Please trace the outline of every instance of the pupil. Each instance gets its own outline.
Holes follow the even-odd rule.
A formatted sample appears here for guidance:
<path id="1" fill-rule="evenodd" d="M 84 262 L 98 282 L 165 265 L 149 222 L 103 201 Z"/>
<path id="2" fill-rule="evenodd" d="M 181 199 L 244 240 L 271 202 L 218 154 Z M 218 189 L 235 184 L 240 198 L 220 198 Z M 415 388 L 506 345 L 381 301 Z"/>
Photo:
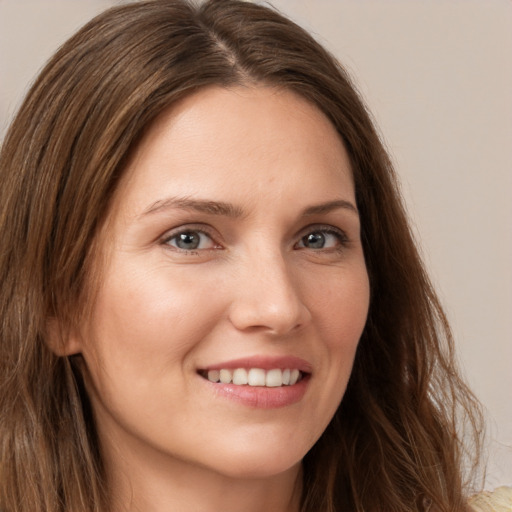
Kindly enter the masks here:
<path id="1" fill-rule="evenodd" d="M 304 241 L 306 246 L 313 248 L 323 248 L 325 244 L 325 237 L 322 233 L 316 232 L 318 233 L 312 233 L 306 236 Z"/>
<path id="2" fill-rule="evenodd" d="M 199 245 L 200 240 L 198 235 L 195 233 L 190 232 L 186 233 L 183 233 L 178 236 L 177 244 L 178 248 L 190 250 L 196 249 Z"/>

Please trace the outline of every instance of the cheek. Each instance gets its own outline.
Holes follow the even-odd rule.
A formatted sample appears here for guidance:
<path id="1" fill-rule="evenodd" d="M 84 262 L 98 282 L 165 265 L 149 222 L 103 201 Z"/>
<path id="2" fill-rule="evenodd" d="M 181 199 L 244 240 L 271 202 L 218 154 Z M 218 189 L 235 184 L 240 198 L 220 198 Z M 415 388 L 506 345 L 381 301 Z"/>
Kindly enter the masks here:
<path id="1" fill-rule="evenodd" d="M 358 265 L 349 271 L 340 271 L 338 275 L 332 275 L 323 280 L 323 287 L 310 283 L 309 294 L 312 298 L 311 305 L 313 317 L 317 319 L 317 327 L 321 330 L 323 338 L 333 352 L 355 351 L 366 322 L 369 305 L 369 285 L 368 276 L 364 265 Z"/>
<path id="2" fill-rule="evenodd" d="M 99 420 L 108 431 L 112 418 L 125 429 L 144 437 L 150 431 L 158 438 L 165 438 L 166 429 L 170 428 L 170 418 L 166 416 L 165 404 L 182 404 L 182 397 L 189 392 L 190 376 L 195 350 L 209 334 L 221 313 L 204 289 L 212 287 L 205 281 L 194 282 L 177 272 L 172 273 L 158 265 L 143 272 L 119 264 L 103 283 L 99 293 L 82 351 L 86 364 L 86 384 Z"/>
<path id="3" fill-rule="evenodd" d="M 369 305 L 369 283 L 365 265 L 358 265 L 349 272 L 341 272 L 338 279 L 332 279 L 322 294 L 318 294 L 317 300 L 313 302 L 315 309 L 314 315 L 317 319 L 317 326 L 323 341 L 324 359 L 327 365 L 324 369 L 326 381 L 326 388 L 331 389 L 332 397 L 331 411 L 333 414 L 342 398 L 351 373 L 358 344 L 366 323 Z"/>
<path id="4" fill-rule="evenodd" d="M 310 434 L 309 443 L 314 444 L 332 419 L 344 395 L 351 373 L 358 344 L 366 322 L 369 304 L 369 286 L 367 274 L 363 264 L 346 268 L 340 268 L 338 273 L 329 268 L 329 276 L 317 276 L 316 283 L 310 282 L 307 287 L 310 307 L 314 324 L 314 349 L 318 363 L 317 378 L 312 380 L 312 390 L 315 397 L 311 418 L 304 421 Z"/>
<path id="5" fill-rule="evenodd" d="M 132 380 L 150 373 L 155 377 L 167 375 L 169 365 L 186 366 L 186 356 L 212 328 L 220 313 L 206 291 L 211 285 L 200 281 L 193 283 L 178 272 L 171 272 L 156 268 L 141 273 L 134 264 L 135 269 L 118 267 L 117 271 L 109 275 L 98 295 L 85 348 L 91 361 L 99 362 L 102 370 L 115 370 L 118 378 L 120 371 Z"/>

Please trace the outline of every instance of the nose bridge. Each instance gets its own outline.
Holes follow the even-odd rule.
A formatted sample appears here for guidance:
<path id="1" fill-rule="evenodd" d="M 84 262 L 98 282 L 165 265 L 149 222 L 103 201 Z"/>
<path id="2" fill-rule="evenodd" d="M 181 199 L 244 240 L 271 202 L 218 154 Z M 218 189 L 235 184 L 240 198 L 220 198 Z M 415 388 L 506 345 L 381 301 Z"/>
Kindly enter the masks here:
<path id="1" fill-rule="evenodd" d="M 258 328 L 276 334 L 284 334 L 306 324 L 310 317 L 309 311 L 301 296 L 300 283 L 293 271 L 291 263 L 279 247 L 263 250 L 251 251 L 240 260 L 236 286 L 237 292 L 233 300 L 231 310 L 231 321 L 237 328 L 242 330 Z"/>

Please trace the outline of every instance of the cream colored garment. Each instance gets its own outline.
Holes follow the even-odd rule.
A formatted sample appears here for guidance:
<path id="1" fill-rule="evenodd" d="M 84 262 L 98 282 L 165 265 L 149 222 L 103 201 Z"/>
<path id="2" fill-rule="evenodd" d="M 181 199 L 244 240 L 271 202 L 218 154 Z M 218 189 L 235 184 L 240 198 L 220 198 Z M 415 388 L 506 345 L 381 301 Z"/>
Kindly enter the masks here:
<path id="1" fill-rule="evenodd" d="M 469 504 L 472 511 L 477 512 L 512 512 L 512 487 L 503 486 L 496 489 L 495 491 L 491 492 L 484 491 L 474 496 L 469 500 Z"/>

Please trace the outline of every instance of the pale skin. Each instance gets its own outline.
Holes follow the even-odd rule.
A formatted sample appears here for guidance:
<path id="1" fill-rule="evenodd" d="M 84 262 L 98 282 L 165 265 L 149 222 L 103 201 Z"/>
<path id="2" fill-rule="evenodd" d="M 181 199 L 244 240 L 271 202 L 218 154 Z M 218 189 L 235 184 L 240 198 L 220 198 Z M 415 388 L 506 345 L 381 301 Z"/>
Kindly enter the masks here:
<path id="1" fill-rule="evenodd" d="M 298 512 L 300 496 L 301 460 L 325 429 L 343 397 L 368 311 L 369 284 L 360 237 L 360 227 L 350 164 L 343 143 L 328 119 L 315 107 L 294 93 L 263 86 L 202 89 L 165 111 L 147 133 L 129 163 L 116 195 L 102 237 L 107 257 L 90 322 L 67 340 L 66 352 L 83 354 L 87 389 L 92 402 L 107 469 L 114 494 L 114 512 L 219 512 Z M 223 384 L 208 381 L 203 370 L 241 358 L 259 358 L 268 361 L 295 357 L 309 365 L 297 385 L 257 392 L 257 404 L 236 398 L 218 391 Z M 276 405 L 275 397 L 288 401 Z"/>

